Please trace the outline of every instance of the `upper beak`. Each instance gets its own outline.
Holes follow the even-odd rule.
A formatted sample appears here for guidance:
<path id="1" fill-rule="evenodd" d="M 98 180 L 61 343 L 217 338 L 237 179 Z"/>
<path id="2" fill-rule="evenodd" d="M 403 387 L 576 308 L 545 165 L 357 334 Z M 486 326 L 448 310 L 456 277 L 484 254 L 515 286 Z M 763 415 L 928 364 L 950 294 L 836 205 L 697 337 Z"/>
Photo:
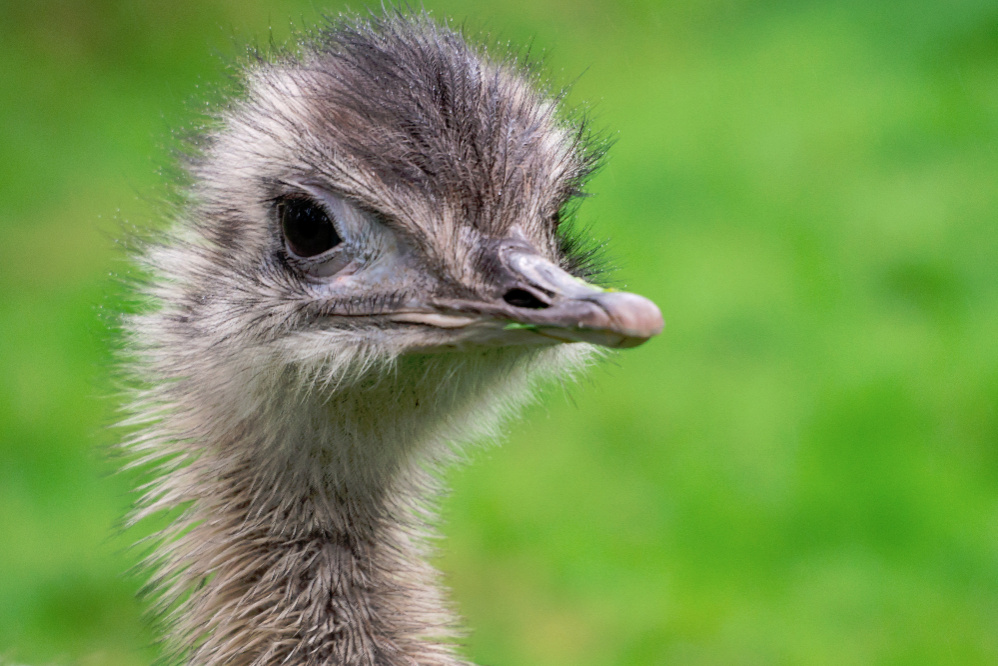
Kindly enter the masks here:
<path id="1" fill-rule="evenodd" d="M 504 301 L 514 306 L 509 310 L 513 324 L 533 329 L 537 334 L 563 341 L 584 341 L 614 348 L 634 347 L 661 333 L 664 323 L 660 310 L 650 299 L 631 293 L 604 289 L 577 278 L 528 247 L 513 245 L 505 248 L 501 253 L 502 262 L 516 282 L 504 295 Z"/>
<path id="2" fill-rule="evenodd" d="M 587 342 L 613 348 L 625 348 L 639 345 L 662 331 L 664 322 L 658 307 L 650 300 L 636 294 L 604 289 L 577 278 L 540 254 L 526 243 L 516 240 L 499 242 L 494 256 L 499 288 L 498 298 L 436 301 L 433 305 L 434 314 L 402 314 L 392 317 L 397 321 L 405 321 L 464 331 L 458 337 L 471 342 L 510 344 L 534 344 L 548 342 Z"/>

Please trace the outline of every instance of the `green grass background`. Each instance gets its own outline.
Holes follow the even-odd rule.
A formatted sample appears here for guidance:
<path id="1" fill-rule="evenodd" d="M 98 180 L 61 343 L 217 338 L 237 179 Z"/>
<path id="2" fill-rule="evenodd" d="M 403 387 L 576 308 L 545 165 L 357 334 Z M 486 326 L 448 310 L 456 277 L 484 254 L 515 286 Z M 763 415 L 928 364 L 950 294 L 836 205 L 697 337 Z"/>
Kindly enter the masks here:
<path id="1" fill-rule="evenodd" d="M 615 357 L 568 393 L 551 389 L 499 447 L 479 450 L 471 467 L 451 472 L 442 566 L 471 628 L 466 655 L 488 665 L 585 666 L 668 664 L 996 664 L 998 656 L 998 4 L 983 1 L 513 0 L 490 3 L 426 0 L 427 8 L 545 54 L 555 80 L 575 83 L 572 102 L 591 101 L 597 122 L 615 132 L 618 142 L 580 215 L 610 237 L 625 285 L 658 301 L 669 325 L 661 338 Z M 129 484 L 103 457 L 116 404 L 108 369 L 112 352 L 101 309 L 116 307 L 123 291 L 108 274 L 124 268 L 113 240 L 121 224 L 155 224 L 162 168 L 170 164 L 171 128 L 188 126 L 245 42 L 286 38 L 290 21 L 307 23 L 340 5 L 278 0 L 90 2 L 2 0 L 0 15 L 0 662 L 126 666 L 151 663 L 157 652 L 135 596 L 142 579 L 124 574 L 138 556 L 113 526 L 127 506 Z"/>

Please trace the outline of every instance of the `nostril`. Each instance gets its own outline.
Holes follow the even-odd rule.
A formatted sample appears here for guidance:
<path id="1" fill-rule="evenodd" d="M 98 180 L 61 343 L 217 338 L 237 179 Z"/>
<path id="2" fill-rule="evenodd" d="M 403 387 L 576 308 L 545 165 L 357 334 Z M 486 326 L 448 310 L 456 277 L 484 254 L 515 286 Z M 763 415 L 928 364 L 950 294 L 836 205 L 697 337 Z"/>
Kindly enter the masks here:
<path id="1" fill-rule="evenodd" d="M 543 309 L 549 307 L 549 303 L 543 301 L 527 290 L 519 288 L 512 288 L 502 297 L 506 302 L 515 307 L 534 309 Z"/>

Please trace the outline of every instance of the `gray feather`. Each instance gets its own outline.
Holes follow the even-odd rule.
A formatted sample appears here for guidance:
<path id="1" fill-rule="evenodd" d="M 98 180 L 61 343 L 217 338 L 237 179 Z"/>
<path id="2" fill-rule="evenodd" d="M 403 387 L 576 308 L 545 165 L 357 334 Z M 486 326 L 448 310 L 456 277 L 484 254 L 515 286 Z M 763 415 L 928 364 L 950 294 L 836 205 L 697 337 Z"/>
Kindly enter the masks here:
<path id="1" fill-rule="evenodd" d="M 156 463 L 133 519 L 179 511 L 149 562 L 156 607 L 163 617 L 170 662 L 204 665 L 447 666 L 464 663 L 455 653 L 456 623 L 428 561 L 439 466 L 453 459 L 456 444 L 494 436 L 500 423 L 526 402 L 535 382 L 579 370 L 594 353 L 590 345 L 487 347 L 413 354 L 434 331 L 350 323 L 351 308 L 394 307 L 427 290 L 441 297 L 491 293 L 490 266 L 471 238 L 498 237 L 515 227 L 552 262 L 573 266 L 558 228 L 558 214 L 580 191 L 603 151 L 583 126 L 560 117 L 555 98 L 530 69 L 508 56 L 494 58 L 422 15 L 339 20 L 306 37 L 300 53 L 257 58 L 245 66 L 242 93 L 227 104 L 196 143 L 182 208 L 164 240 L 148 245 L 137 260 L 150 277 L 142 291 L 150 306 L 126 319 L 129 372 L 135 381 L 126 447 L 136 464 Z M 333 193 L 404 240 L 432 281 L 416 272 L 404 286 L 344 299 L 287 265 L 273 204 L 290 191 L 314 186 Z"/>

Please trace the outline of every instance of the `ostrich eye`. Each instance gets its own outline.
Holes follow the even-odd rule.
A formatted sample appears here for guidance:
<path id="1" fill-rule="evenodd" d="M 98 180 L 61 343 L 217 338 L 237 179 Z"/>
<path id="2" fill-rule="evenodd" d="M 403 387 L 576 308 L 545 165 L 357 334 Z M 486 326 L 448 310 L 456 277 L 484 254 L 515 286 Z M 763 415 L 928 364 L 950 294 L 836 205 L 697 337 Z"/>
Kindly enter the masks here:
<path id="1" fill-rule="evenodd" d="M 340 244 L 342 240 L 336 231 L 327 213 L 317 204 L 309 199 L 298 197 L 290 197 L 281 200 L 276 206 L 286 244 L 290 252 L 299 257 L 306 258 L 317 256 Z"/>

